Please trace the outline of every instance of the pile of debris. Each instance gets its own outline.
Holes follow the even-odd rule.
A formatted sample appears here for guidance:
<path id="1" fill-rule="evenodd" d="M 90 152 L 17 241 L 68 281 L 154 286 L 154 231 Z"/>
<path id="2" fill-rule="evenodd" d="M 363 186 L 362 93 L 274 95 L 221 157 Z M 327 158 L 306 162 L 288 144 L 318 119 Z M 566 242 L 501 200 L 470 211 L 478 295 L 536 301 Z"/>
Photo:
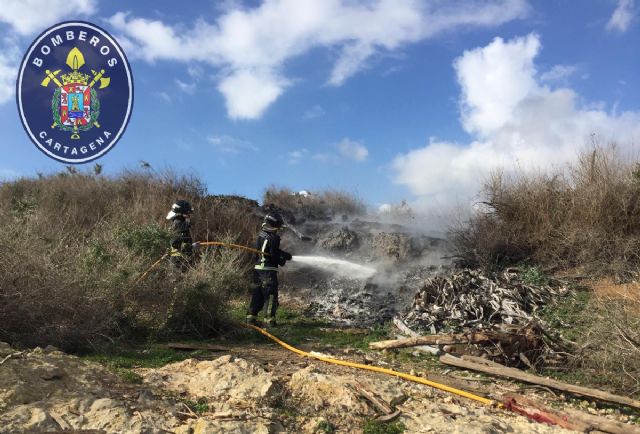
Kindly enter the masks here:
<path id="1" fill-rule="evenodd" d="M 535 313 L 553 299 L 567 294 L 569 288 L 561 282 L 553 280 L 546 284 L 530 284 L 523 281 L 522 273 L 515 269 L 508 269 L 504 272 L 488 275 L 476 270 L 465 269 L 429 278 L 415 296 L 411 307 L 400 320 L 412 331 L 431 334 L 420 338 L 418 345 L 438 345 L 440 350 L 451 353 L 481 356 L 510 366 L 527 367 L 535 370 L 545 366 L 564 363 L 565 342 L 545 330 L 544 323 L 535 317 Z"/>
<path id="2" fill-rule="evenodd" d="M 402 318 L 413 330 L 428 331 L 432 334 L 453 330 L 462 330 L 469 327 L 480 329 L 489 328 L 494 324 L 503 324 L 526 325 L 532 321 L 534 313 L 554 298 L 565 295 L 569 290 L 562 282 L 554 280 L 542 285 L 524 283 L 522 273 L 515 269 L 508 269 L 503 272 L 488 275 L 476 270 L 463 269 L 448 275 L 440 275 L 429 278 L 415 296 L 412 306 Z"/>

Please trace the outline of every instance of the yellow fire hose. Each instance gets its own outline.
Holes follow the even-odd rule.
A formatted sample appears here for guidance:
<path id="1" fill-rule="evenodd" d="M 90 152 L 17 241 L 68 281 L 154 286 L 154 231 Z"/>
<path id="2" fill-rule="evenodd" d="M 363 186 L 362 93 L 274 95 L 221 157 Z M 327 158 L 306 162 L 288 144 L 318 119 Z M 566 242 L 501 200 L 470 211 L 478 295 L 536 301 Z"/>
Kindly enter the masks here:
<path id="1" fill-rule="evenodd" d="M 210 241 L 200 242 L 198 243 L 202 246 L 223 246 L 236 248 L 240 249 L 254 253 L 262 254 L 266 256 L 270 256 L 270 254 L 265 252 L 260 251 L 247 246 L 231 243 L 220 242 Z M 168 256 L 168 254 L 164 254 L 164 255 L 149 267 L 135 282 L 136 284 L 143 280 L 160 262 Z"/>
<path id="2" fill-rule="evenodd" d="M 312 354 L 296 348 L 286 343 L 263 329 L 253 325 L 242 325 L 252 328 L 280 345 L 286 349 L 303 357 L 313 358 L 328 363 L 376 372 L 405 379 L 414 382 L 422 384 L 479 402 L 483 404 L 493 406 L 493 405 L 502 406 L 501 404 L 489 399 L 458 389 L 409 374 L 399 372 L 389 369 L 346 361 L 336 359 Z M 224 246 L 237 248 L 256 253 L 263 253 L 255 249 L 245 246 L 231 243 L 219 242 L 201 242 L 200 245 L 211 246 Z M 136 283 L 143 279 L 154 268 L 164 259 L 169 255 L 165 254 L 137 279 Z"/>
<path id="3" fill-rule="evenodd" d="M 265 256 L 269 256 L 269 253 L 262 252 L 256 249 L 246 246 L 232 243 L 218 242 L 212 241 L 210 242 L 200 242 L 198 243 L 202 246 L 223 246 L 236 248 L 240 249 L 254 253 L 260 254 L 264 254 Z"/>
<path id="4" fill-rule="evenodd" d="M 412 375 L 399 372 L 389 369 L 356 363 L 313 354 L 298 349 L 284 342 L 265 330 L 256 326 L 248 324 L 243 324 L 243 326 L 251 328 L 257 331 L 280 345 L 286 349 L 295 353 L 303 357 L 313 358 L 328 363 L 376 372 L 405 379 L 414 382 L 426 385 L 441 390 L 479 402 L 486 405 L 492 406 L 503 407 L 503 405 L 492 400 L 458 389 L 449 386 Z"/>
<path id="5" fill-rule="evenodd" d="M 167 254 L 165 254 L 159 259 L 144 272 L 135 282 L 136 284 L 138 283 L 146 277 L 152 270 L 154 268 L 163 260 L 169 255 Z"/>

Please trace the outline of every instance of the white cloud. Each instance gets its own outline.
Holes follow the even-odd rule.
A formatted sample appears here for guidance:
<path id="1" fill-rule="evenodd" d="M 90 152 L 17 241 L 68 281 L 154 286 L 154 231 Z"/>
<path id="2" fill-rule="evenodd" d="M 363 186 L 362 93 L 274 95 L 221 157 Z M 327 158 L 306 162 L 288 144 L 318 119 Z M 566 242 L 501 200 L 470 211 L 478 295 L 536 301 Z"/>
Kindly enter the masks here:
<path id="1" fill-rule="evenodd" d="M 181 81 L 183 80 L 176 79 L 175 82 L 179 89 L 184 92 L 188 94 L 194 94 L 197 86 L 198 85 L 194 82 L 188 83 Z"/>
<path id="2" fill-rule="evenodd" d="M 3 0 L 0 9 L 0 21 L 9 25 L 22 35 L 28 35 L 32 33 L 43 31 L 47 27 L 67 17 L 79 17 L 92 14 L 96 10 L 97 0 Z"/>
<path id="3" fill-rule="evenodd" d="M 172 102 L 172 98 L 167 92 L 161 91 L 156 93 L 155 94 L 155 95 L 167 102 L 170 103 Z"/>
<path id="4" fill-rule="evenodd" d="M 338 145 L 339 150 L 343 157 L 359 162 L 364 161 L 368 155 L 368 151 L 366 147 L 359 142 L 344 138 Z"/>
<path id="5" fill-rule="evenodd" d="M 233 119 L 253 119 L 260 118 L 267 107 L 277 99 L 283 91 L 286 86 L 286 81 L 268 71 L 243 70 L 239 70 L 225 78 L 219 83 L 218 90 L 224 95 L 228 114 Z"/>
<path id="6" fill-rule="evenodd" d="M 166 60 L 189 62 L 199 62 L 218 68 L 218 88 L 225 98 L 229 115 L 234 118 L 256 119 L 284 92 L 290 81 L 282 72 L 286 61 L 316 48 L 329 48 L 338 54 L 327 82 L 337 86 L 363 69 L 375 54 L 397 50 L 408 44 L 429 38 L 446 31 L 473 26 L 495 26 L 526 15 L 529 9 L 526 0 L 481 0 L 457 3 L 441 2 L 424 2 L 416 0 L 371 0 L 365 1 L 343 0 L 266 0 L 254 8 L 246 8 L 231 2 L 226 5 L 223 14 L 213 23 L 201 20 L 190 26 L 179 25 L 171 26 L 160 21 L 133 17 L 123 13 L 114 14 L 109 21 L 122 34 L 121 38 L 131 54 L 147 61 Z"/>
<path id="7" fill-rule="evenodd" d="M 292 165 L 298 164 L 308 153 L 308 151 L 305 147 L 301 149 L 297 149 L 289 152 L 288 155 L 288 163 Z"/>
<path id="8" fill-rule="evenodd" d="M 326 112 L 325 111 L 320 105 L 315 105 L 310 108 L 304 112 L 303 117 L 304 120 L 308 120 L 318 118 L 324 116 Z"/>
<path id="9" fill-rule="evenodd" d="M 549 70 L 545 72 L 540 75 L 540 80 L 544 82 L 561 82 L 565 81 L 570 77 L 579 71 L 578 66 L 574 65 L 555 65 Z"/>
<path id="10" fill-rule="evenodd" d="M 431 139 L 427 146 L 397 156 L 392 163 L 395 173 L 395 181 L 408 187 L 426 207 L 435 208 L 456 203 L 469 203 L 481 187 L 483 181 L 490 172 L 499 168 L 509 171 L 517 167 L 527 170 L 543 169 L 574 160 L 580 149 L 589 143 L 592 134 L 596 133 L 602 143 L 615 139 L 622 146 L 640 138 L 640 112 L 609 113 L 597 105 L 581 104 L 582 99 L 572 89 L 564 87 L 552 88 L 542 84 L 537 75 L 534 60 L 540 49 L 540 40 L 536 34 L 507 41 L 497 37 L 488 46 L 467 51 L 455 61 L 454 65 L 461 88 L 461 119 L 463 126 L 475 139 L 469 144 L 453 143 L 445 140 Z"/>
<path id="11" fill-rule="evenodd" d="M 16 79 L 20 54 L 16 42 L 12 40 L 5 40 L 4 46 L 0 50 L 0 104 L 10 100 L 14 97 Z"/>
<path id="12" fill-rule="evenodd" d="M 469 132 L 484 135 L 501 127 L 509 120 L 517 104 L 535 87 L 533 58 L 538 51 L 540 44 L 537 36 L 532 34 L 524 38 L 520 38 L 506 44 L 501 38 L 497 38 L 486 47 L 468 52 L 454 61 L 454 65 L 462 91 L 462 113 L 464 129 Z"/>
<path id="13" fill-rule="evenodd" d="M 625 32 L 628 28 L 635 14 L 634 7 L 634 0 L 619 0 L 617 6 L 609 20 L 606 26 L 607 31 L 612 31 Z"/>
<path id="14" fill-rule="evenodd" d="M 0 9 L 0 22 L 8 25 L 19 37 L 42 31 L 64 18 L 72 16 L 80 17 L 92 14 L 96 8 L 97 0 L 3 0 Z M 15 84 L 21 55 L 18 45 L 18 41 L 16 36 L 4 38 L 0 51 L 0 104 L 7 102 L 13 98 L 15 90 Z"/>
<path id="15" fill-rule="evenodd" d="M 239 139 L 229 135 L 212 135 L 207 138 L 207 141 L 218 151 L 225 154 L 237 154 L 246 151 L 257 151 L 258 148 L 248 141 Z"/>

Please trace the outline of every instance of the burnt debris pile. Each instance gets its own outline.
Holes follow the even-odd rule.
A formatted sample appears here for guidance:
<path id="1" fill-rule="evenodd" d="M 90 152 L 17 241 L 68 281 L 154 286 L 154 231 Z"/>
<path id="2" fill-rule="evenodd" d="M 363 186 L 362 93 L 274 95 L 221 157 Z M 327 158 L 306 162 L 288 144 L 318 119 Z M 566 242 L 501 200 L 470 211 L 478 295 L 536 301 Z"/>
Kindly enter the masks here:
<path id="1" fill-rule="evenodd" d="M 537 315 L 543 307 L 555 299 L 568 294 L 568 287 L 559 280 L 549 279 L 545 282 L 533 283 L 528 282 L 523 272 L 516 269 L 508 269 L 500 273 L 486 274 L 479 270 L 461 269 L 430 277 L 415 294 L 412 305 L 400 318 L 412 330 L 419 333 L 443 336 L 435 341 L 450 344 L 440 345 L 440 349 L 448 352 L 486 357 L 510 366 L 526 366 L 532 368 L 562 363 L 561 356 L 565 343 L 562 339 L 545 329 L 545 324 Z"/>
<path id="2" fill-rule="evenodd" d="M 501 273 L 485 274 L 478 270 L 463 269 L 454 271 L 448 274 L 434 276 L 426 280 L 421 289 L 415 294 L 412 306 L 404 315 L 404 319 L 413 329 L 437 333 L 444 331 L 463 329 L 467 327 L 488 328 L 496 324 L 516 324 L 525 325 L 533 319 L 535 313 L 553 299 L 567 293 L 567 287 L 558 281 L 551 281 L 545 284 L 537 284 L 525 283 L 521 273 L 513 269 L 509 269 Z"/>

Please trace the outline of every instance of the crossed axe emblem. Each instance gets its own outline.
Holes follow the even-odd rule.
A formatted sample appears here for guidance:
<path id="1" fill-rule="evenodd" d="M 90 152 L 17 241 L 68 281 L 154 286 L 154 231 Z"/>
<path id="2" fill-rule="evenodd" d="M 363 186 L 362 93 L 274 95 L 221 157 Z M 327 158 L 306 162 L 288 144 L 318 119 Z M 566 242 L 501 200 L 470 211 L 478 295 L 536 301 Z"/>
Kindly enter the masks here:
<path id="1" fill-rule="evenodd" d="M 73 71 L 71 75 L 75 74 L 79 76 L 78 69 L 85 64 L 84 57 L 78 48 L 74 47 L 69 53 L 67 57 L 66 63 Z M 98 72 L 94 70 L 90 70 L 94 78 L 88 83 L 88 87 L 91 88 L 99 81 L 98 89 L 106 88 L 110 83 L 110 78 L 104 76 L 105 71 L 103 69 Z M 59 88 L 63 88 L 63 83 L 58 79 L 58 75 L 61 71 L 60 69 L 53 71 L 47 69 L 45 72 L 46 76 L 40 84 L 44 87 L 48 87 L 49 83 L 52 82 Z M 101 127 L 98 123 L 94 122 L 95 127 Z M 53 123 L 52 128 L 56 126 L 56 122 Z M 75 126 L 74 130 L 77 130 L 77 126 Z M 85 74 L 84 77 L 88 77 Z M 72 138 L 76 138 L 73 135 Z"/>

